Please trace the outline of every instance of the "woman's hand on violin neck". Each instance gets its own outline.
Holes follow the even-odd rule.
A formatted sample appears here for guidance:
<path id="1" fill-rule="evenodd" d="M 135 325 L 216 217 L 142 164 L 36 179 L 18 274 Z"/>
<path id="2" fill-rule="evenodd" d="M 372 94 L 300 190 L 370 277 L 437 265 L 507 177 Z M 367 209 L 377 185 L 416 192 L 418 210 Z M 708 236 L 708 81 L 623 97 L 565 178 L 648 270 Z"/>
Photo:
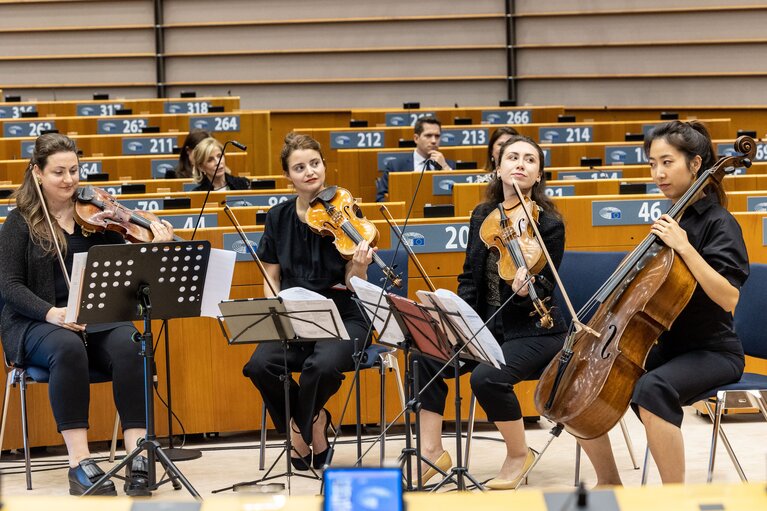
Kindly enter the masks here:
<path id="1" fill-rule="evenodd" d="M 520 267 L 517 271 L 511 285 L 513 291 L 520 297 L 526 297 L 529 293 L 527 285 L 528 284 L 528 271 L 526 267 Z M 530 276 L 529 281 L 531 283 L 535 281 L 534 277 Z"/>
<path id="2" fill-rule="evenodd" d="M 367 271 L 367 267 L 373 262 L 373 254 L 376 248 L 370 247 L 369 243 L 365 240 L 362 240 L 357 246 L 352 258 L 352 265 L 364 270 L 365 274 Z"/>
<path id="3" fill-rule="evenodd" d="M 153 238 L 153 242 L 166 242 L 174 240 L 174 233 L 173 226 L 166 220 L 150 222 L 150 228 L 154 236 Z"/>
<path id="4" fill-rule="evenodd" d="M 76 332 L 81 332 L 85 330 L 85 325 L 81 325 L 76 323 L 69 323 L 65 322 L 67 308 L 53 307 L 46 313 L 45 321 L 56 326 L 61 327 Z"/>
<path id="5" fill-rule="evenodd" d="M 651 232 L 656 235 L 670 248 L 674 250 L 684 257 L 684 252 L 693 247 L 689 243 L 686 231 L 680 227 L 678 223 L 673 218 L 664 213 L 651 227 Z"/>

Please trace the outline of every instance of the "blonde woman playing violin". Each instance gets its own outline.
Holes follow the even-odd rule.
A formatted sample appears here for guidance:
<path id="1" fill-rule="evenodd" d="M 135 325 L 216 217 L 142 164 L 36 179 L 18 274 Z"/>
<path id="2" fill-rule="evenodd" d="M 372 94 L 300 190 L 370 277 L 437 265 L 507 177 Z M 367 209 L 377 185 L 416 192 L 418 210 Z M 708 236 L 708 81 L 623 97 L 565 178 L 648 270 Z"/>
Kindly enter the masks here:
<path id="1" fill-rule="evenodd" d="M 43 367 L 50 371 L 49 395 L 54 417 L 67 447 L 70 467 L 68 475 L 70 494 L 83 494 L 104 473 L 90 456 L 87 437 L 89 402 L 89 366 L 111 375 L 115 402 L 123 429 L 126 448 L 130 452 L 146 432 L 143 381 L 143 360 L 139 353 L 139 345 L 130 341 L 136 331 L 131 322 L 90 325 L 64 322 L 68 294 L 68 280 L 61 266 L 70 273 L 74 253 L 87 251 L 92 245 L 124 243 L 124 239 L 113 231 L 84 236 L 74 217 L 74 198 L 79 184 L 79 162 L 75 142 L 60 134 L 45 134 L 36 139 L 33 155 L 21 185 L 14 195 L 17 207 L 10 213 L 0 233 L 0 287 L 5 302 L 0 323 L 0 332 L 6 357 L 15 365 Z M 138 455 L 128 467 L 125 491 L 130 495 L 148 495 L 148 459 Z M 173 230 L 168 222 L 152 222 L 151 227 L 155 241 L 171 241 Z M 116 495 L 116 489 L 111 481 L 107 481 L 95 494 Z M 56 241 L 63 254 L 60 265 Z M 87 347 L 83 342 L 82 332 L 87 332 Z"/>
<path id="2" fill-rule="evenodd" d="M 291 379 L 290 390 L 291 424 L 286 426 L 282 377 L 283 372 L 283 348 L 277 343 L 261 344 L 242 371 L 258 389 L 277 429 L 283 432 L 289 428 L 293 447 L 291 461 L 297 470 L 306 470 L 311 466 L 318 469 L 324 466 L 329 452 L 327 430 L 331 422 L 331 415 L 323 406 L 340 388 L 345 373 L 354 369 L 354 338 L 358 339 L 360 349 L 366 345 L 368 328 L 366 320 L 352 298 L 350 280 L 353 275 L 367 279 L 367 269 L 373 258 L 373 251 L 365 240 L 359 243 L 351 259 L 347 261 L 334 247 L 332 238 L 314 233 L 306 223 L 306 213 L 312 200 L 325 186 L 325 166 L 319 143 L 306 135 L 288 134 L 281 153 L 282 169 L 295 188 L 297 197 L 272 207 L 267 214 L 263 236 L 257 250 L 266 272 L 278 292 L 282 289 L 300 286 L 324 295 L 336 303 L 345 326 L 352 340 L 307 342 L 292 344 L 287 352 L 289 370 L 301 373 L 298 383 Z M 265 286 L 265 293 L 270 294 L 269 288 Z"/>
<path id="3" fill-rule="evenodd" d="M 511 180 L 516 181 L 522 193 L 531 199 L 541 208 L 538 219 L 540 233 L 555 264 L 560 265 L 566 243 L 564 225 L 553 203 L 545 194 L 544 154 L 541 148 L 528 137 L 513 135 L 500 148 L 495 175 L 486 189 L 486 200 L 474 209 L 471 219 L 463 273 L 458 278 L 458 294 L 486 320 L 516 291 L 515 296 L 488 326 L 502 347 L 506 363 L 500 370 L 482 365 L 474 367 L 471 376 L 471 387 L 479 403 L 499 429 L 506 446 L 506 454 L 498 475 L 484 485 L 489 489 L 510 489 L 516 487 L 522 473 L 533 463 L 535 453 L 527 447 L 520 405 L 514 393 L 514 384 L 527 379 L 534 379 L 563 346 L 566 327 L 557 307 L 550 307 L 554 326 L 545 328 L 537 324 L 539 317 L 529 315 L 535 310 L 527 288 L 528 271 L 520 267 L 511 283 L 505 281 L 498 276 L 498 254 L 488 249 L 479 236 L 480 228 L 487 216 L 501 204 L 508 213 L 519 202 Z M 445 471 L 450 468 L 452 461 L 442 445 L 441 433 L 447 386 L 441 377 L 422 394 L 421 426 L 423 455 Z M 548 265 L 532 280 L 536 293 L 542 300 L 552 296 L 554 278 Z M 435 361 L 421 358 L 420 382 L 429 381 L 441 367 Z M 438 473 L 430 467 L 423 478 L 427 480 Z M 452 368 L 442 373 L 443 378 L 452 376 Z M 467 371 L 472 369 L 471 364 L 463 364 Z"/>

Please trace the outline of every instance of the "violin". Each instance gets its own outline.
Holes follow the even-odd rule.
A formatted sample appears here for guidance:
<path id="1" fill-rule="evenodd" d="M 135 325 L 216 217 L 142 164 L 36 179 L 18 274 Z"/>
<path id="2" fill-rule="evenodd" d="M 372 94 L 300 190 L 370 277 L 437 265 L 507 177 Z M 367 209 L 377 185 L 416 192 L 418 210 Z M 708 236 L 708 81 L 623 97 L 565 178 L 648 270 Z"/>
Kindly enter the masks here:
<path id="1" fill-rule="evenodd" d="M 527 268 L 530 274 L 539 273 L 547 263 L 541 245 L 534 235 L 533 227 L 528 220 L 525 208 L 531 212 L 532 221 L 536 223 L 539 215 L 539 208 L 528 196 L 522 196 L 525 203 L 517 202 L 507 214 L 503 203 L 498 204 L 496 208 L 485 218 L 480 228 L 480 237 L 487 247 L 498 254 L 498 273 L 502 279 L 511 285 L 519 268 Z M 554 323 L 546 303 L 550 298 L 540 299 L 530 278 L 526 286 L 535 309 L 530 316 L 540 315 L 540 319 L 537 323 L 539 327 L 550 329 Z"/>
<path id="2" fill-rule="evenodd" d="M 573 318 L 575 325 L 593 312 L 586 328 L 570 328 L 562 351 L 545 369 L 536 388 L 535 404 L 541 414 L 566 428 L 574 436 L 585 439 L 596 438 L 606 433 L 621 419 L 629 405 L 636 382 L 645 372 L 644 366 L 648 353 L 661 334 L 668 329 L 690 300 L 697 284 L 696 280 L 682 259 L 671 249 L 659 242 L 658 236 L 651 233 L 624 259 L 616 270 Z M 666 213 L 678 221 L 688 206 L 700 198 L 709 180 L 721 181 L 726 173 L 732 173 L 737 167 L 750 167 L 756 151 L 756 144 L 751 137 L 741 136 L 735 142 L 735 151 L 743 154 L 723 157 L 711 168 L 703 172 L 687 191 Z"/>
<path id="3" fill-rule="evenodd" d="M 127 240 L 134 243 L 147 243 L 153 241 L 154 236 L 150 228 L 151 223 L 160 219 L 149 211 L 132 210 L 121 204 L 113 197 L 103 189 L 89 186 L 78 188 L 75 206 L 75 221 L 80 225 L 84 235 L 88 235 L 96 232 L 113 231 L 121 235 Z M 183 241 L 182 239 L 174 235 L 174 241 Z"/>
<path id="4" fill-rule="evenodd" d="M 361 215 L 361 210 L 348 190 L 335 186 L 330 186 L 319 192 L 315 198 L 310 201 L 310 205 L 306 213 L 306 221 L 310 228 L 315 232 L 321 235 L 327 235 L 335 237 L 333 243 L 341 255 L 347 259 L 351 259 L 358 244 L 364 240 L 373 248 L 379 238 L 379 232 L 373 223 Z M 402 279 L 373 251 L 373 260 L 381 269 L 386 277 L 398 288 L 402 288 Z"/>

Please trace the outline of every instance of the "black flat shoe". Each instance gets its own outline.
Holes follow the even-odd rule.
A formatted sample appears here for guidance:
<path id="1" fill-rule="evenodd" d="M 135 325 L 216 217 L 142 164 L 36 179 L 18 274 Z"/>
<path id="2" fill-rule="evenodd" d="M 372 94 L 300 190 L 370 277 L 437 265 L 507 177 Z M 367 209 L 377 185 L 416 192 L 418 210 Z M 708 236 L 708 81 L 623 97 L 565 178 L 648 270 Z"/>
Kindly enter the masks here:
<path id="1" fill-rule="evenodd" d="M 306 456 L 302 457 L 295 457 L 291 456 L 290 460 L 292 465 L 295 470 L 302 471 L 307 471 L 313 462 L 313 456 L 311 450 Z M 294 448 L 292 451 L 296 455 L 297 453 Z"/>
<path id="2" fill-rule="evenodd" d="M 104 475 L 104 471 L 99 467 L 93 459 L 87 458 L 79 462 L 78 467 L 69 469 L 68 475 L 70 490 L 69 488 L 70 495 L 82 495 L 97 481 Z M 110 480 L 106 480 L 93 495 L 106 496 L 116 496 L 117 494 L 114 483 Z"/>
<path id="3" fill-rule="evenodd" d="M 332 417 L 329 411 L 323 408 L 324 413 L 325 412 L 327 421 L 326 426 L 324 430 L 324 438 L 329 447 L 324 451 L 319 453 L 315 453 L 312 461 L 312 465 L 315 470 L 322 469 L 325 465 L 328 457 L 330 453 L 330 444 L 328 436 L 328 432 L 332 427 Z M 317 420 L 320 418 L 318 413 Z"/>
<path id="4" fill-rule="evenodd" d="M 126 468 L 126 480 L 124 486 L 124 490 L 127 495 L 132 497 L 139 496 L 151 496 L 152 494 L 149 488 L 149 461 L 145 456 L 139 455 L 134 458 Z"/>

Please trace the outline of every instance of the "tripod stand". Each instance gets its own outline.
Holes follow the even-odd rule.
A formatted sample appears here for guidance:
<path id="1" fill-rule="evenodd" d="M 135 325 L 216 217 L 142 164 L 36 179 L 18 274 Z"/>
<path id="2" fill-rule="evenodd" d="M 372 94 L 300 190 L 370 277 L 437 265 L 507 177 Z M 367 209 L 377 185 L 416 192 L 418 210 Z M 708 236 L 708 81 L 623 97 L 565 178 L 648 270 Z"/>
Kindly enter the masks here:
<path id="1" fill-rule="evenodd" d="M 280 378 L 283 385 L 284 405 L 284 417 L 286 428 L 290 428 L 291 413 L 290 400 L 290 390 L 291 376 L 287 357 L 289 345 L 298 342 L 312 342 L 322 340 L 337 340 L 348 337 L 337 309 L 331 300 L 322 297 L 321 301 L 314 302 L 318 307 L 301 307 L 300 312 L 289 312 L 284 301 L 280 298 L 270 298 L 226 301 L 220 304 L 221 314 L 219 321 L 224 335 L 230 344 L 271 343 L 281 342 L 283 361 L 283 372 Z M 286 439 L 282 451 L 269 468 L 264 476 L 259 479 L 239 483 L 212 491 L 216 493 L 228 490 L 236 491 L 247 486 L 257 486 L 264 482 L 284 477 L 289 493 L 292 476 L 320 480 L 319 475 L 310 467 L 312 475 L 308 475 L 294 472 L 290 458 L 292 447 L 290 432 L 286 430 Z M 284 455 L 287 469 L 283 473 L 270 475 Z M 302 305 L 312 303 L 303 301 Z"/>
<path id="2" fill-rule="evenodd" d="M 151 325 L 151 319 L 199 316 L 202 308 L 204 284 L 211 252 L 209 241 L 124 245 L 95 246 L 88 253 L 74 255 L 72 287 L 68 305 L 68 311 L 78 311 L 77 321 L 83 323 L 132 320 L 138 316 L 143 319 L 143 333 L 133 338 L 141 344 L 141 354 L 144 359 L 144 395 L 146 411 L 146 436 L 134 450 L 86 491 L 84 495 L 93 494 L 97 489 L 145 450 L 148 460 L 148 490 L 154 490 L 169 482 L 183 485 L 195 499 L 202 499 L 199 494 L 166 454 L 162 450 L 155 433 L 152 382 L 154 355 Z M 169 477 L 157 480 L 156 461 L 160 462 Z"/>

